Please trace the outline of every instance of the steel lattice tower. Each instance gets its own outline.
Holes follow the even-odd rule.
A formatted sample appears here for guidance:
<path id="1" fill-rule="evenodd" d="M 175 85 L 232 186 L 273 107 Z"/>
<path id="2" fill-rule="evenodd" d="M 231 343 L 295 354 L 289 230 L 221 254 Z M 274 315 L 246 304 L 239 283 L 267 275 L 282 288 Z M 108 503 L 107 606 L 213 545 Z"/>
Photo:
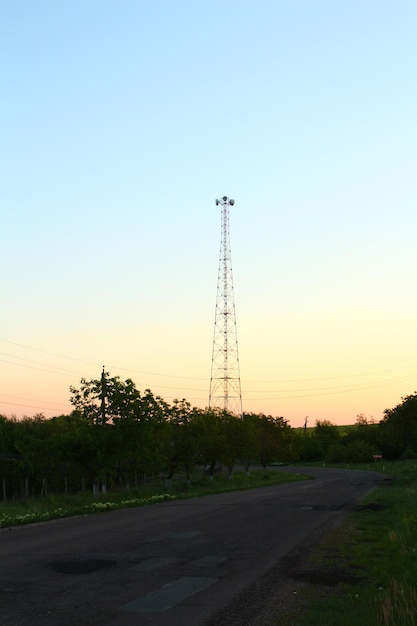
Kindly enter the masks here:
<path id="1" fill-rule="evenodd" d="M 213 346 L 209 401 L 209 407 L 213 408 L 217 407 L 241 417 L 242 413 L 242 403 L 239 362 L 237 332 L 232 269 L 229 223 L 229 208 L 234 205 L 234 200 L 225 196 L 216 201 L 216 206 L 221 206 L 222 215 L 221 226 L 221 239 L 218 274 Z"/>

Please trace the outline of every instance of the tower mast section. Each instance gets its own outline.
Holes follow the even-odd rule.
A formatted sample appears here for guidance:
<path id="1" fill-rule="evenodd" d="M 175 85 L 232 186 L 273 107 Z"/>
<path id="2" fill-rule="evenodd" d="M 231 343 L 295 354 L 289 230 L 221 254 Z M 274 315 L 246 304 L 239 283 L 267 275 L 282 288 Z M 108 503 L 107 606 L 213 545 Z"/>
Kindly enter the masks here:
<path id="1" fill-rule="evenodd" d="M 232 269 L 229 220 L 229 208 L 234 205 L 234 200 L 224 195 L 220 200 L 216 200 L 216 206 L 221 206 L 221 238 L 218 273 L 213 343 L 209 401 L 209 407 L 214 408 L 216 407 L 242 417 L 242 402 L 239 361 L 236 318 Z"/>

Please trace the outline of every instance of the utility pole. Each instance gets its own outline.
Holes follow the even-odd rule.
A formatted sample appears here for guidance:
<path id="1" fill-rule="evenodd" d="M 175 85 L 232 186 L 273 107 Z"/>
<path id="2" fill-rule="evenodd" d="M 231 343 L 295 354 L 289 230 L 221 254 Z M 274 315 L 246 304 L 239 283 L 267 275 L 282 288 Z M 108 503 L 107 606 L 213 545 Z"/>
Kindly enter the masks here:
<path id="1" fill-rule="evenodd" d="M 106 402 L 107 392 L 105 374 L 105 369 L 103 365 L 103 368 L 101 376 L 101 391 L 100 395 L 101 399 L 101 420 L 103 425 L 106 424 Z"/>
<path id="2" fill-rule="evenodd" d="M 242 417 L 242 402 L 235 307 L 232 268 L 229 223 L 229 208 L 234 205 L 234 200 L 224 195 L 220 200 L 216 199 L 216 206 L 221 206 L 221 239 L 218 274 L 212 359 L 209 400 L 209 408 L 220 408 L 239 417 Z"/>

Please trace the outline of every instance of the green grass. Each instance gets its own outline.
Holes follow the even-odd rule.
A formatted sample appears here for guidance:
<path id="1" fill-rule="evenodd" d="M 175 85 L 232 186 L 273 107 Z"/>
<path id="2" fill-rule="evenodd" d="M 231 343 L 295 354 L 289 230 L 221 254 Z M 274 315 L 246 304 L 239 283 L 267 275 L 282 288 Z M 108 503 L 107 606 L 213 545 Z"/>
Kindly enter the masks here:
<path id="1" fill-rule="evenodd" d="M 417 622 L 417 509 L 416 505 L 417 487 L 417 461 L 405 461 L 385 464 L 385 472 L 393 477 L 392 483 L 375 490 L 361 502 L 357 510 L 349 515 L 343 525 L 325 537 L 319 548 L 310 558 L 305 568 L 323 573 L 322 582 L 330 574 L 338 584 L 331 586 L 320 583 L 320 576 L 316 577 L 318 584 L 307 584 L 303 590 L 305 608 L 303 615 L 292 622 L 292 626 L 401 626 L 414 626 Z"/>
<path id="2" fill-rule="evenodd" d="M 118 490 L 106 492 L 95 499 L 91 493 L 59 494 L 50 494 L 46 497 L 31 497 L 26 500 L 0 502 L 0 528 L 45 521 L 65 517 L 97 513 L 131 507 L 135 507 L 153 504 L 171 500 L 196 497 L 224 492 L 255 488 L 297 480 L 302 480 L 307 477 L 296 474 L 270 471 L 266 472 L 257 468 L 248 476 L 244 472 L 235 471 L 232 478 L 228 479 L 224 474 L 217 475 L 213 481 L 201 477 L 201 473 L 195 475 L 190 486 L 186 484 L 184 476 L 178 475 L 173 483 L 172 488 L 167 492 L 163 487 L 160 480 L 155 480 L 141 487 L 127 491 Z"/>

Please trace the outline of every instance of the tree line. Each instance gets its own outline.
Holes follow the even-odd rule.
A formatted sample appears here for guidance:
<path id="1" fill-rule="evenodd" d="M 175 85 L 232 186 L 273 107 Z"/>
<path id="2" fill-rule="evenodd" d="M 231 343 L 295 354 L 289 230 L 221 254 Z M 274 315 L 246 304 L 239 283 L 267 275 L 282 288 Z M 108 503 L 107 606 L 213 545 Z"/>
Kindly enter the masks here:
<path id="1" fill-rule="evenodd" d="M 190 483 L 193 469 L 200 466 L 209 479 L 213 479 L 220 466 L 231 478 L 236 464 L 242 465 L 247 473 L 254 464 L 266 467 L 275 463 L 317 462 L 373 462 L 376 458 L 395 459 L 408 456 L 417 459 L 417 395 L 406 396 L 396 407 L 384 411 L 384 417 L 379 423 L 359 415 L 354 426 L 344 428 L 327 421 L 316 421 L 314 428 L 292 428 L 283 417 L 252 413 L 246 413 L 239 417 L 219 409 L 194 407 L 184 399 L 169 404 L 150 390 L 139 391 L 131 379 L 123 380 L 103 371 L 101 378 L 96 380 L 81 379 L 79 388 L 70 387 L 70 401 L 74 408 L 70 414 L 47 419 L 41 414 L 21 419 L 0 415 L 0 475 L 3 487 L 3 498 L 57 491 L 77 491 L 83 489 L 130 488 L 155 476 L 160 476 L 166 488 L 170 488 L 172 479 L 179 470 L 184 474 L 186 483 Z"/>

